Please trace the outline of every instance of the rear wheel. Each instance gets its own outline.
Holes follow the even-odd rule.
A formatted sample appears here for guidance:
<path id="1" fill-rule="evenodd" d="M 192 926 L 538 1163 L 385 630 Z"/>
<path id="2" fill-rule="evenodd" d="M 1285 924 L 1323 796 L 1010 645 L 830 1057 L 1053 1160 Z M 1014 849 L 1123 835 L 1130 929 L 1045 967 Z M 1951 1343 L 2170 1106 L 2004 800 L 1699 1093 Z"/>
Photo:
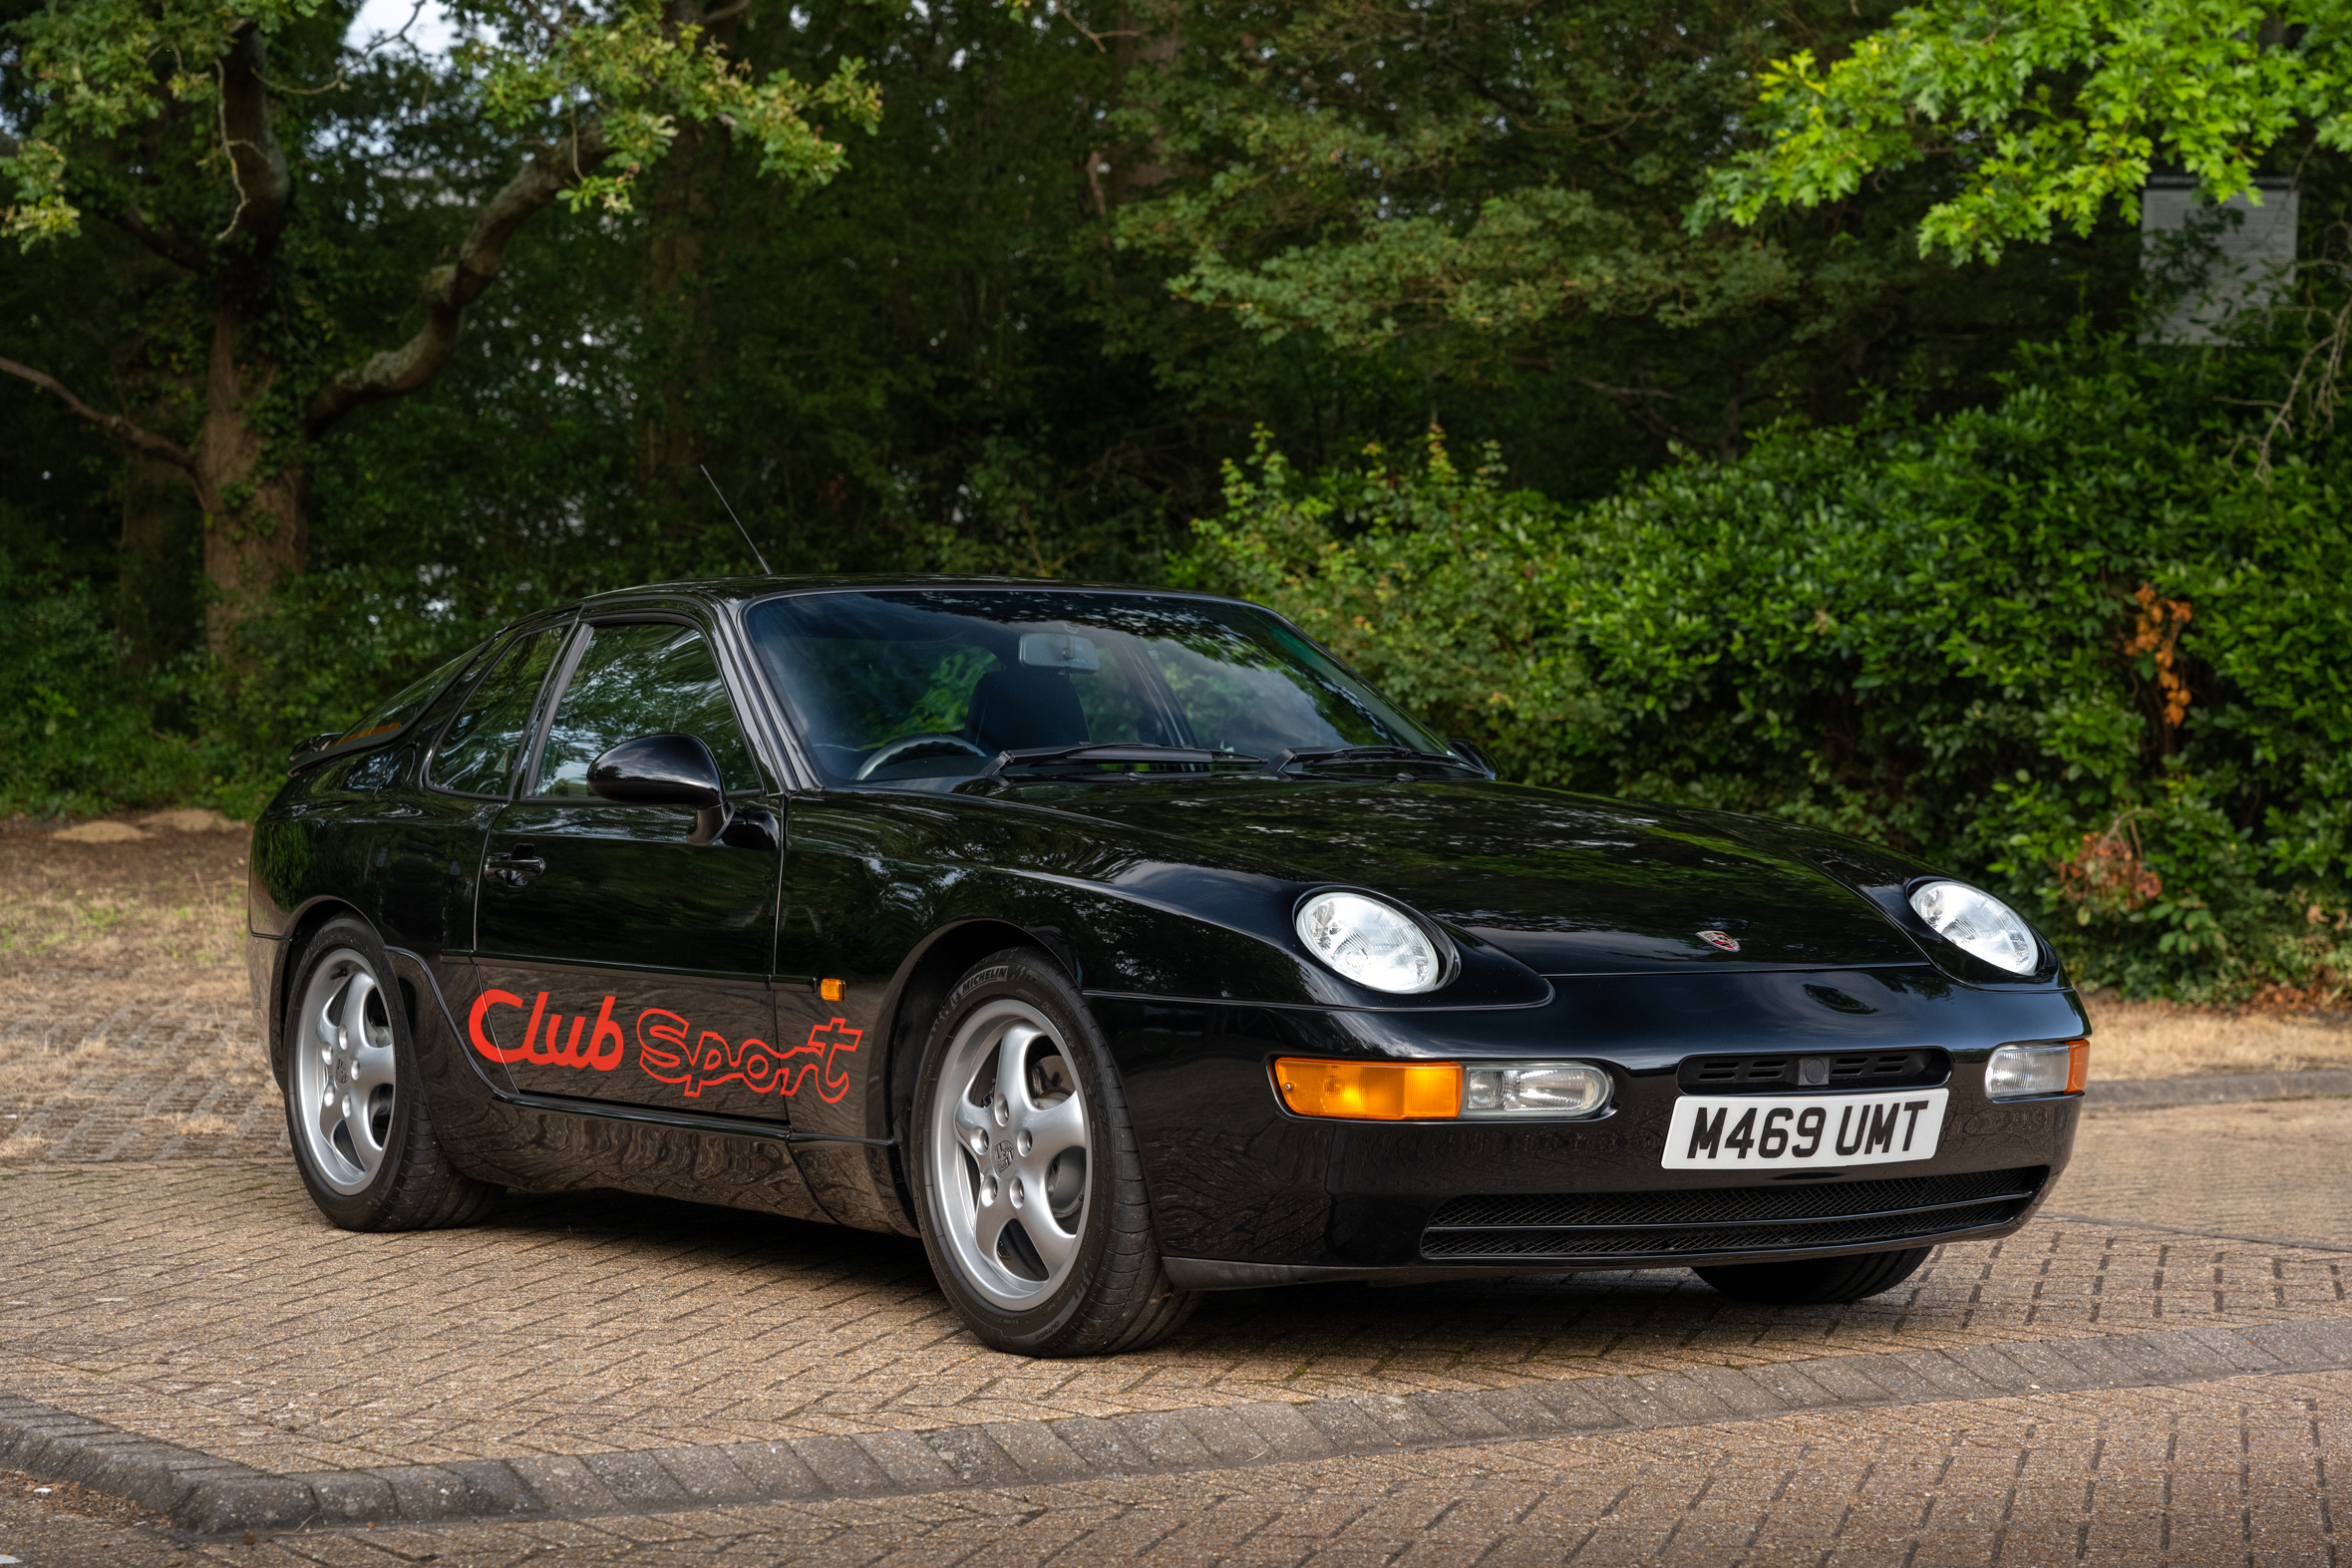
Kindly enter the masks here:
<path id="1" fill-rule="evenodd" d="M 1171 1287 L 1162 1270 L 1134 1139 L 1120 1088 L 1093 1020 L 1076 990 L 1041 954 L 1012 948 L 967 971 L 947 1000 L 929 1038 L 916 1093 L 910 1165 L 923 1238 L 942 1290 L 977 1334 L 994 1348 L 1036 1357 L 1070 1357 L 1139 1349 L 1169 1334 L 1187 1317 L 1198 1297 Z"/>
<path id="2" fill-rule="evenodd" d="M 323 1214 L 344 1229 L 378 1231 L 432 1228 L 472 1223 L 488 1212 L 503 1190 L 465 1175 L 450 1164 L 434 1133 L 405 1010 L 380 942 L 364 922 L 342 917 L 319 929 L 305 947 L 282 1026 L 287 1047 L 286 1105 L 289 1134 L 304 1183 Z"/>
<path id="3" fill-rule="evenodd" d="M 1693 1272 L 1715 1290 L 1735 1300 L 1769 1305 L 1814 1305 L 1848 1303 L 1887 1291 L 1908 1278 L 1927 1260 L 1933 1248 L 1923 1247 L 1838 1258 L 1695 1268 Z"/>

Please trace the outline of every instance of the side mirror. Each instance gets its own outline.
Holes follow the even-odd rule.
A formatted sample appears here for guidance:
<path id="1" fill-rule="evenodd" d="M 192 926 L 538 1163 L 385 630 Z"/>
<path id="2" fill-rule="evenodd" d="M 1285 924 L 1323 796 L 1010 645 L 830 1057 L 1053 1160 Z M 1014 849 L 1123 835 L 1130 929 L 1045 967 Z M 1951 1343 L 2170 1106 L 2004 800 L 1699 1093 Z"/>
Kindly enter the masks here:
<path id="1" fill-rule="evenodd" d="M 688 841 L 697 845 L 710 843 L 725 829 L 731 814 L 716 761 L 708 747 L 697 737 L 673 733 L 634 738 L 609 749 L 590 765 L 585 782 L 597 796 L 622 804 L 691 806 L 698 813 L 696 826 Z"/>

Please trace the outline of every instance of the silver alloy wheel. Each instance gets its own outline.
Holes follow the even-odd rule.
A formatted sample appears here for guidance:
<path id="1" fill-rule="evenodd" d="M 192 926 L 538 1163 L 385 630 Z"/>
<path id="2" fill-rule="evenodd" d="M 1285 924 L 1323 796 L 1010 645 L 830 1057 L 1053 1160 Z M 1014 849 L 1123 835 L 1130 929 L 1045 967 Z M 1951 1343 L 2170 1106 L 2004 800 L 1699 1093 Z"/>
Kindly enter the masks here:
<path id="1" fill-rule="evenodd" d="M 1016 1310 L 1029 1307 L 1062 1284 L 1077 1256 L 1086 1216 L 1090 1148 L 1083 1097 L 1053 1025 L 1035 1007 L 1002 997 L 981 1006 L 961 1026 L 949 1047 L 934 1093 L 929 1130 L 931 1163 L 945 1242 L 967 1284 L 995 1305 Z"/>
<path id="2" fill-rule="evenodd" d="M 376 1175 L 385 1157 L 395 1103 L 396 1063 L 386 999 L 368 962 L 356 949 L 338 948 L 315 968 L 297 1015 L 293 1047 L 295 1122 L 314 1171 L 330 1188 L 347 1195 L 362 1191 Z"/>

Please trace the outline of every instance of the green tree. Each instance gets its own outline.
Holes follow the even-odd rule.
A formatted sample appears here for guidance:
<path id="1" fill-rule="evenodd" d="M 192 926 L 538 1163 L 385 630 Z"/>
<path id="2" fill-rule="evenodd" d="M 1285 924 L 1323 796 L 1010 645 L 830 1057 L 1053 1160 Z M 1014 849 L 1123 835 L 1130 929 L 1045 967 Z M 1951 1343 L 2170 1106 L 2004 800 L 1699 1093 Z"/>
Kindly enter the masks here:
<path id="1" fill-rule="evenodd" d="M 880 107 L 856 60 L 838 58 L 817 87 L 780 72 L 756 79 L 709 31 L 746 11 L 749 0 L 706 11 L 692 0 L 630 0 L 549 12 L 522 0 L 467 0 L 451 8 L 465 36 L 447 72 L 422 87 L 488 129 L 493 176 L 444 240 L 444 257 L 411 293 L 398 343 L 381 349 L 340 335 L 333 298 L 364 249 L 372 213 L 315 201 L 319 165 L 374 136 L 391 156 L 398 126 L 335 113 L 356 66 L 341 42 L 346 16 L 316 0 L 270 0 L 225 10 L 193 0 L 65 0 L 14 22 L 10 99 L 20 134 L 0 137 L 0 173 L 14 188 L 0 225 L 27 247 L 70 237 L 92 216 L 129 236 L 191 279 L 209 339 L 176 432 L 92 407 L 50 372 L 7 358 L 0 370 L 38 385 L 130 447 L 186 473 L 204 513 L 204 564 L 214 595 L 208 629 L 215 654 L 240 659 L 236 630 L 306 565 L 314 445 L 350 413 L 427 387 L 454 358 L 465 313 L 497 280 L 515 231 L 560 198 L 576 210 L 627 214 L 684 124 L 719 125 L 758 153 L 757 170 L 797 187 L 823 183 L 843 164 L 844 149 L 818 120 L 870 125 Z"/>
<path id="2" fill-rule="evenodd" d="M 1824 68 L 1827 51 L 1800 48 L 1761 74 L 1755 145 L 1717 170 L 1691 218 L 1694 231 L 1723 215 L 1754 224 L 1772 210 L 1844 201 L 1886 172 L 1934 161 L 1958 176 L 1919 219 L 1917 245 L 1964 260 L 1994 261 L 2017 243 L 2047 244 L 2062 227 L 2084 235 L 2110 210 L 2137 219 L 2139 193 L 2159 163 L 2188 171 L 2215 202 L 2252 191 L 2255 173 L 2286 151 L 2352 150 L 2352 14 L 2342 4 L 2228 0 L 1951 0 L 1905 10 Z"/>
<path id="3" fill-rule="evenodd" d="M 1682 219 L 1751 105 L 1753 73 L 1795 48 L 1839 50 L 1887 18 L 1874 3 L 1602 0 L 1534 7 L 1509 0 L 1398 7 L 1367 0 L 1309 0 L 1299 4 L 1170 10 L 1153 24 L 1170 37 L 1169 63 L 1137 105 L 1115 119 L 1158 180 L 1119 219 L 1124 244 L 1172 259 L 1175 293 L 1272 339 L 1305 332 L 1407 364 L 1427 378 L 1491 384 L 1534 378 L 1562 440 L 1597 402 L 1652 436 L 1652 460 L 1667 440 L 1725 456 L 1741 449 L 1745 431 L 1791 411 L 1820 421 L 1849 417 L 1856 383 L 1903 384 L 1942 405 L 1978 398 L 2016 340 L 2060 331 L 2072 311 L 2121 307 L 2132 257 L 2105 235 L 1983 280 L 1914 253 L 1909 231 L 1933 195 L 1925 178 L 1892 178 L 1810 213 L 1778 213 L 1759 230 Z"/>
<path id="4" fill-rule="evenodd" d="M 1888 843 L 1981 879 L 2044 919 L 2083 980 L 2217 1001 L 2269 984 L 2340 996 L 2352 966 L 2352 602 L 2339 587 L 2352 568 L 2352 442 L 2299 441 L 2266 485 L 2229 460 L 2247 393 L 2277 371 L 2259 355 L 2148 356 L 2117 337 L 2049 346 L 2027 355 L 1999 404 L 1924 423 L 1885 415 L 1842 429 L 1766 432 L 1742 460 L 1666 468 L 1591 505 L 1570 510 L 1454 470 L 1436 450 L 1422 463 L 1379 460 L 1300 483 L 1271 455 L 1230 486 L 1224 511 L 1197 526 L 1196 577 L 1274 603 L 1529 782 L 1788 817 Z"/>

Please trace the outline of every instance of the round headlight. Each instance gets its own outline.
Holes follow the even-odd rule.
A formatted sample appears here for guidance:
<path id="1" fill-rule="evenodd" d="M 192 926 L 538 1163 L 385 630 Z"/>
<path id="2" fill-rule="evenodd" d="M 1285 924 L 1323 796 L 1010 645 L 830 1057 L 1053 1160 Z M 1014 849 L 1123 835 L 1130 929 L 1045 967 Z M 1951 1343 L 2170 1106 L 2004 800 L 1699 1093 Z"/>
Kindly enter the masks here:
<path id="1" fill-rule="evenodd" d="M 1944 881 L 1925 884 L 1910 894 L 1910 906 L 1929 927 L 1971 955 L 2020 976 L 2034 972 L 2038 961 L 2037 943 L 2024 921 L 2005 904 L 1977 889 L 1958 882 Z"/>
<path id="2" fill-rule="evenodd" d="M 1310 897 L 1298 910 L 1294 924 L 1302 941 L 1321 960 L 1347 979 L 1377 990 L 1407 994 L 1431 991 L 1443 982 L 1445 966 L 1437 947 L 1418 923 L 1393 906 L 1363 894 L 1334 891 Z"/>

